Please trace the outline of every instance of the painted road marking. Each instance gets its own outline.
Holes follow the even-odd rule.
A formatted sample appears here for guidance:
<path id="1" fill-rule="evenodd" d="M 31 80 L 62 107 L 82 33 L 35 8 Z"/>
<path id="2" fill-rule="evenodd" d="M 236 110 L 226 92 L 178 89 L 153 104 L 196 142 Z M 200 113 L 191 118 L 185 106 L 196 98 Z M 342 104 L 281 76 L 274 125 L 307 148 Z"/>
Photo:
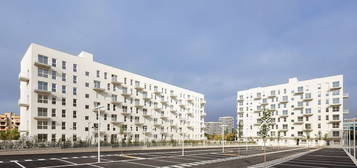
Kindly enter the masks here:
<path id="1" fill-rule="evenodd" d="M 13 163 L 15 163 L 22 168 L 27 168 L 16 161 Z"/>

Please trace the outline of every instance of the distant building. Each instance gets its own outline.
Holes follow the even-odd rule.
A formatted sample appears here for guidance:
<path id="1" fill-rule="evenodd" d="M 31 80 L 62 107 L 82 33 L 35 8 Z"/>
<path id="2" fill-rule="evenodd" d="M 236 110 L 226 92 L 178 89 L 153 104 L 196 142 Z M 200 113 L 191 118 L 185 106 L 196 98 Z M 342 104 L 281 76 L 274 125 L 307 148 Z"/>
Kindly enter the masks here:
<path id="1" fill-rule="evenodd" d="M 219 117 L 219 122 L 224 125 L 225 125 L 225 132 L 228 133 L 232 133 L 234 128 L 234 118 L 230 116 L 226 116 L 224 117 Z"/>
<path id="2" fill-rule="evenodd" d="M 207 122 L 203 123 L 205 124 L 205 133 L 211 135 L 217 134 L 221 134 L 221 123 L 219 122 Z"/>
<path id="3" fill-rule="evenodd" d="M 0 131 L 2 131 L 15 128 L 17 129 L 20 124 L 20 116 L 15 114 L 16 113 L 8 112 L 3 113 L 5 114 L 0 114 Z"/>
<path id="4" fill-rule="evenodd" d="M 357 118 L 352 118 L 354 119 L 345 119 L 343 125 L 344 130 L 346 131 L 347 130 L 351 130 L 352 131 L 353 130 L 353 126 L 355 123 L 355 128 L 357 131 L 356 127 L 357 129 Z"/>

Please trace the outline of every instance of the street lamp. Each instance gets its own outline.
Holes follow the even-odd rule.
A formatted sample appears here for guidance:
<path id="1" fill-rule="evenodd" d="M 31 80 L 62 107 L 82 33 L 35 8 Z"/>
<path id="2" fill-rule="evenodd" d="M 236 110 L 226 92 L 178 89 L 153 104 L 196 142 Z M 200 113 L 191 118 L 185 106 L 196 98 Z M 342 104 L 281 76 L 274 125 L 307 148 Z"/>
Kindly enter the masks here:
<path id="1" fill-rule="evenodd" d="M 224 153 L 224 128 L 228 125 L 221 125 L 222 129 L 222 153 Z"/>
<path id="2" fill-rule="evenodd" d="M 98 150 L 98 163 L 100 163 L 100 109 L 105 107 L 103 106 L 98 106 L 94 108 L 97 110 L 98 120 L 97 131 L 98 137 L 97 135 Z"/>

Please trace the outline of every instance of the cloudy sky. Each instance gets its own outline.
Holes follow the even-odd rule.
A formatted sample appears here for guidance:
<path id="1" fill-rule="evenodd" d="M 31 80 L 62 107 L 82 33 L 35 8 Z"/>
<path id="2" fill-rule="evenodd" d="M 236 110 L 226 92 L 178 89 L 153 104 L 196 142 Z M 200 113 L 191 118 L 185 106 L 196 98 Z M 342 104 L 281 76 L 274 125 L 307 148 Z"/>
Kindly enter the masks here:
<path id="1" fill-rule="evenodd" d="M 11 111 L 18 112 L 17 101 L 19 97 L 18 77 L 20 60 L 29 44 L 33 42 L 77 55 L 82 50 L 93 53 L 96 61 L 206 94 L 207 103 L 206 110 L 208 114 L 205 120 L 212 121 L 223 115 L 235 115 L 235 102 L 237 90 L 242 90 L 254 87 L 284 83 L 291 77 L 297 77 L 302 80 L 339 74 L 343 74 L 345 78 L 345 90 L 351 94 L 347 104 L 351 112 L 350 116 L 357 116 L 357 105 L 355 96 L 357 91 L 357 0 L 313 0 L 281 0 L 261 1 L 249 0 L 245 1 L 231 0 L 190 0 L 170 1 L 164 0 L 92 1 L 9 1 L 0 1 L 0 70 L 1 74 L 0 91 L 0 112 Z"/>

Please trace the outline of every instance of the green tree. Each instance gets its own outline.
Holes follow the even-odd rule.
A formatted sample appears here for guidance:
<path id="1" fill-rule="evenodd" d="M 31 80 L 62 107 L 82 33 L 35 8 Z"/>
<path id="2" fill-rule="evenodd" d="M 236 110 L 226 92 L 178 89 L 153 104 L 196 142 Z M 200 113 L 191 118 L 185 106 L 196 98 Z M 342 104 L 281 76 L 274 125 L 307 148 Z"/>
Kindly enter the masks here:
<path id="1" fill-rule="evenodd" d="M 0 139 L 3 140 L 18 140 L 20 136 L 20 134 L 17 129 L 7 129 L 9 130 L 1 131 L 0 132 Z"/>
<path id="2" fill-rule="evenodd" d="M 265 108 L 263 108 L 261 117 L 259 118 L 260 124 L 259 136 L 262 138 L 264 145 L 264 153 L 266 153 L 265 150 L 266 139 L 269 135 L 268 134 L 270 130 L 272 123 L 272 117 L 271 119 L 272 114 L 272 110 L 269 110 Z M 266 154 L 264 154 L 264 163 L 266 160 Z"/>

